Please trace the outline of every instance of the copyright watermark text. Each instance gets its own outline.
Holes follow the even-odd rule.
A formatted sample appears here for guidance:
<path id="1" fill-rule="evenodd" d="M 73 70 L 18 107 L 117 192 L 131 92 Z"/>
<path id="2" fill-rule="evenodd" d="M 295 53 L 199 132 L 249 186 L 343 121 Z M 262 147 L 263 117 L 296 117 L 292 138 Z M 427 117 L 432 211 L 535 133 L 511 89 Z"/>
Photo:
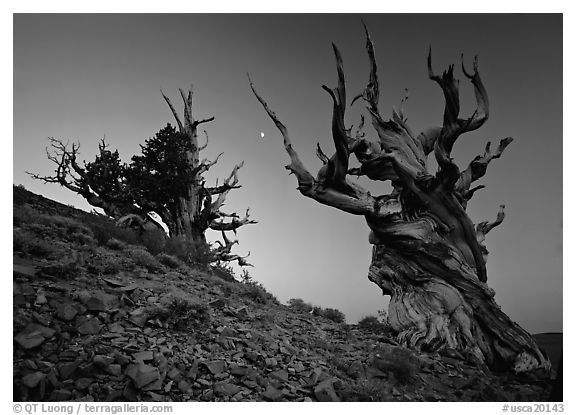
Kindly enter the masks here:
<path id="1" fill-rule="evenodd" d="M 24 413 L 29 415 L 36 414 L 65 414 L 69 415 L 92 414 L 117 414 L 160 413 L 172 413 L 172 406 L 170 405 L 134 404 L 125 403 L 121 404 L 106 404 L 84 403 L 65 404 L 61 403 L 29 403 L 25 404 L 13 404 L 13 412 L 16 414 Z"/>

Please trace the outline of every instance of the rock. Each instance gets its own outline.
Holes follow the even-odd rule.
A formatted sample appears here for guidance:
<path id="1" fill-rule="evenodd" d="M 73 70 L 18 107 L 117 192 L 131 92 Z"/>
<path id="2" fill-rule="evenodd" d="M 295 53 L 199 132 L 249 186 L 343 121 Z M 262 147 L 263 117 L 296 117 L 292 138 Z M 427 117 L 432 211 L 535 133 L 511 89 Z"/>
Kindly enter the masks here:
<path id="1" fill-rule="evenodd" d="M 37 267 L 35 266 L 26 265 L 20 264 L 13 264 L 13 273 L 14 277 L 18 276 L 22 276 L 30 278 L 34 278 L 38 272 L 39 271 Z"/>
<path id="2" fill-rule="evenodd" d="M 229 327 L 224 327 L 220 334 L 224 337 L 237 337 L 238 334 L 237 331 Z"/>
<path id="3" fill-rule="evenodd" d="M 97 318 L 88 316 L 80 316 L 77 320 L 76 328 L 80 334 L 96 334 L 100 332 L 102 328 L 102 326 Z"/>
<path id="4" fill-rule="evenodd" d="M 103 278 L 101 279 L 112 287 L 116 288 L 125 286 L 125 283 L 119 280 L 114 279 L 110 278 Z"/>
<path id="5" fill-rule="evenodd" d="M 120 323 L 116 322 L 115 323 L 111 323 L 108 327 L 108 331 L 112 333 L 123 333 L 126 331 L 125 329 Z"/>
<path id="6" fill-rule="evenodd" d="M 81 362 L 82 361 L 74 361 L 76 362 L 63 363 L 59 364 L 58 367 L 58 372 L 60 373 L 60 377 L 63 381 L 64 380 L 71 378 L 76 370 L 77 370 Z"/>
<path id="7" fill-rule="evenodd" d="M 115 359 L 113 357 L 102 355 L 96 355 L 93 357 L 93 361 L 95 365 L 101 368 L 105 368 L 112 364 L 113 363 Z"/>
<path id="8" fill-rule="evenodd" d="M 250 368 L 242 366 L 236 365 L 231 365 L 230 368 L 230 373 L 235 376 L 246 376 L 248 373 L 250 369 Z"/>
<path id="9" fill-rule="evenodd" d="M 160 378 L 148 384 L 142 388 L 145 391 L 161 390 L 162 388 L 162 379 Z"/>
<path id="10" fill-rule="evenodd" d="M 318 384 L 314 389 L 314 394 L 317 400 L 321 402 L 339 402 L 340 400 L 334 390 L 333 385 L 334 379 L 326 379 Z"/>
<path id="11" fill-rule="evenodd" d="M 29 388 L 33 388 L 37 386 L 40 381 L 46 377 L 45 373 L 39 372 L 35 372 L 24 376 L 22 379 L 22 383 L 27 387 Z"/>
<path id="12" fill-rule="evenodd" d="M 129 357 L 117 351 L 116 350 L 113 354 L 114 357 L 116 362 L 121 365 L 125 365 L 129 363 L 131 361 Z"/>
<path id="13" fill-rule="evenodd" d="M 296 363 L 292 365 L 292 366 L 296 373 L 299 373 L 305 370 L 305 368 L 303 364 L 299 361 L 296 362 Z"/>
<path id="14" fill-rule="evenodd" d="M 95 380 L 91 378 L 87 378 L 83 377 L 76 380 L 75 385 L 76 389 L 83 390 L 89 387 L 94 381 Z"/>
<path id="15" fill-rule="evenodd" d="M 224 371 L 225 367 L 225 363 L 226 364 L 224 360 L 217 360 L 215 361 L 211 361 L 205 362 L 203 363 L 213 375 L 216 375 Z"/>
<path id="16" fill-rule="evenodd" d="M 104 370 L 108 373 L 114 376 L 120 376 L 122 372 L 121 365 L 119 364 L 111 364 Z"/>
<path id="17" fill-rule="evenodd" d="M 278 370 L 271 373 L 270 373 L 269 377 L 275 380 L 282 382 L 288 382 L 288 372 L 284 370 Z"/>
<path id="18" fill-rule="evenodd" d="M 164 389 L 164 393 L 165 392 L 167 393 L 171 391 L 171 390 L 174 382 L 175 381 L 171 380 L 165 385 Z"/>
<path id="19" fill-rule="evenodd" d="M 224 308 L 227 302 L 224 299 L 220 298 L 213 301 L 208 304 L 211 308 L 217 309 L 221 309 Z"/>
<path id="20" fill-rule="evenodd" d="M 211 386 L 212 384 L 213 383 L 205 379 L 201 378 L 200 378 L 196 380 L 197 383 L 204 386 Z"/>
<path id="21" fill-rule="evenodd" d="M 217 396 L 232 396 L 236 394 L 242 390 L 242 388 L 241 387 L 230 383 L 225 382 L 222 382 L 215 384 L 213 388 L 214 392 Z"/>
<path id="22" fill-rule="evenodd" d="M 30 349 L 38 346 L 43 343 L 46 339 L 51 337 L 55 334 L 55 330 L 49 328 L 35 323 L 30 323 L 27 327 L 18 334 L 16 336 L 14 339 L 19 345 L 25 349 Z"/>
<path id="23" fill-rule="evenodd" d="M 138 391 L 132 382 L 127 382 L 122 392 L 122 396 L 124 397 L 126 401 L 130 401 L 133 402 L 138 400 Z"/>
<path id="24" fill-rule="evenodd" d="M 130 313 L 129 321 L 140 327 L 143 327 L 146 323 L 149 317 L 148 313 L 145 308 L 141 307 L 140 307 Z"/>
<path id="25" fill-rule="evenodd" d="M 133 357 L 136 362 L 140 362 L 149 361 L 153 360 L 154 356 L 152 351 L 142 351 L 133 354 Z"/>
<path id="26" fill-rule="evenodd" d="M 187 375 L 189 378 L 193 380 L 196 379 L 196 378 L 198 374 L 198 363 L 199 365 L 198 359 L 194 359 L 194 360 L 190 369 L 188 370 Z"/>
<path id="27" fill-rule="evenodd" d="M 70 303 L 64 303 L 57 307 L 57 316 L 61 319 L 65 321 L 70 321 L 74 319 L 78 313 L 78 310 Z"/>
<path id="28" fill-rule="evenodd" d="M 267 367 L 273 367 L 277 366 L 278 363 L 276 359 L 272 357 L 273 358 L 267 358 L 265 359 L 265 363 Z"/>
<path id="29" fill-rule="evenodd" d="M 140 389 L 147 385 L 160 379 L 160 375 L 158 369 L 153 366 L 147 365 L 142 363 L 138 363 L 129 365 L 126 371 L 126 375 L 133 381 L 135 386 Z"/>
<path id="30" fill-rule="evenodd" d="M 169 371 L 167 375 L 169 379 L 170 379 L 178 381 L 182 378 L 182 374 L 180 370 L 179 369 L 174 367 Z"/>
<path id="31" fill-rule="evenodd" d="M 265 399 L 273 401 L 276 401 L 282 398 L 283 394 L 284 393 L 280 390 L 276 388 L 269 384 L 265 391 L 262 395 Z"/>
<path id="32" fill-rule="evenodd" d="M 51 401 L 65 401 L 70 399 L 72 395 L 72 392 L 68 390 L 62 389 L 57 389 L 52 392 L 49 399 Z"/>

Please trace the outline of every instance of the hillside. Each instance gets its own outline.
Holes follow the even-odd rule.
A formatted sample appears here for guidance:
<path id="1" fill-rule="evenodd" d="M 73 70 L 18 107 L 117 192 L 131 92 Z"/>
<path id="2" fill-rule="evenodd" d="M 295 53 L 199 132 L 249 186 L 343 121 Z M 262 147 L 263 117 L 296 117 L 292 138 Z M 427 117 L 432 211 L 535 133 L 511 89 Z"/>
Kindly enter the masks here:
<path id="1" fill-rule="evenodd" d="M 439 354 L 416 353 L 399 346 L 386 331 L 363 329 L 355 325 L 339 324 L 323 317 L 297 311 L 280 303 L 257 282 L 237 282 L 225 269 L 212 270 L 198 262 L 198 266 L 188 266 L 175 256 L 157 251 L 150 239 L 142 246 L 121 240 L 134 238 L 103 218 L 63 205 L 14 186 L 13 384 L 15 401 L 416 401 L 544 401 L 550 392 L 549 382 L 487 373 L 462 361 L 457 353 Z"/>

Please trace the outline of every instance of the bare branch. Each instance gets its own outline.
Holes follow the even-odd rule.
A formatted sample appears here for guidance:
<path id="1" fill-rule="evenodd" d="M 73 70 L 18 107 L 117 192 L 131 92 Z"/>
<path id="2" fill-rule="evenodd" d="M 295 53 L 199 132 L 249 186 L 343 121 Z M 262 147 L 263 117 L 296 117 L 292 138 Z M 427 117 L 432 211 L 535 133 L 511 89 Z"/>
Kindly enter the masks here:
<path id="1" fill-rule="evenodd" d="M 198 125 L 209 122 L 213 121 L 216 118 L 213 116 L 206 119 L 201 120 L 197 120 L 192 123 L 193 128 L 195 129 Z"/>
<path id="2" fill-rule="evenodd" d="M 204 133 L 206 137 L 206 143 L 202 146 L 199 147 L 198 150 L 201 151 L 207 148 L 209 142 L 209 138 L 208 134 L 206 130 L 203 130 Z"/>
<path id="3" fill-rule="evenodd" d="M 226 222 L 222 220 L 221 221 L 213 220 L 209 225 L 210 229 L 220 231 L 236 231 L 238 228 L 247 224 L 255 224 L 259 222 L 250 219 L 249 210 L 247 208 L 246 213 L 244 218 L 240 219 L 234 217 L 231 222 Z"/>
<path id="4" fill-rule="evenodd" d="M 469 197 L 465 197 L 467 201 L 471 198 L 473 193 L 469 194 L 468 190 L 472 183 L 483 177 L 486 173 L 488 164 L 494 159 L 500 158 L 503 152 L 509 144 L 513 141 L 513 137 L 506 137 L 500 141 L 499 145 L 493 153 L 491 150 L 491 143 L 488 142 L 485 149 L 484 155 L 475 157 L 473 161 L 469 165 L 466 170 L 461 173 L 455 186 L 455 190 L 458 194 L 463 195 L 468 191 Z"/>
<path id="5" fill-rule="evenodd" d="M 199 164 L 193 171 L 193 175 L 194 174 L 198 176 L 209 170 L 213 165 L 217 164 L 217 163 L 219 159 L 224 153 L 222 152 L 218 154 L 218 155 L 214 161 L 210 161 L 207 159 L 203 159 Z"/>
<path id="6" fill-rule="evenodd" d="M 161 93 L 163 97 L 167 103 L 178 125 L 180 133 L 184 133 L 184 128 L 182 123 L 178 115 L 169 98 L 164 94 L 162 90 L 161 89 Z"/>
<path id="7" fill-rule="evenodd" d="M 359 98 L 363 98 L 368 104 L 371 112 L 378 113 L 379 89 L 379 82 L 377 72 L 377 67 L 374 49 L 374 45 L 366 25 L 362 22 L 365 30 L 366 38 L 366 47 L 370 63 L 370 74 L 368 83 L 364 91 L 357 96 L 352 100 L 351 105 Z"/>
<path id="8" fill-rule="evenodd" d="M 223 205 L 229 191 L 233 189 L 241 187 L 238 183 L 239 182 L 238 175 L 238 170 L 244 166 L 244 162 L 242 162 L 235 166 L 228 178 L 226 178 L 223 185 L 212 188 L 208 188 L 207 190 L 209 194 L 220 194 L 215 202 L 211 203 L 210 210 L 213 212 L 219 212 L 219 210 Z M 222 216 L 221 212 L 219 216 Z"/>
<path id="9" fill-rule="evenodd" d="M 317 144 L 316 156 L 322 161 L 322 162 L 325 166 L 329 161 L 329 159 L 326 155 L 322 150 L 319 141 Z"/>
<path id="10" fill-rule="evenodd" d="M 472 116 L 466 119 L 459 118 L 460 107 L 458 85 L 453 75 L 453 65 L 449 66 L 448 70 L 443 73 L 441 77 L 434 74 L 432 68 L 431 47 L 428 56 L 428 70 L 429 78 L 437 83 L 442 89 L 445 99 L 445 107 L 443 125 L 442 129 L 438 135 L 434 145 L 434 150 L 440 169 L 445 186 L 452 188 L 456 183 L 460 174 L 458 167 L 452 160 L 450 156 L 454 143 L 461 134 L 477 129 L 487 120 L 489 112 L 488 96 L 478 72 L 477 56 L 474 60 L 474 74 L 467 73 L 462 60 L 462 68 L 465 75 L 473 84 L 475 92 L 477 107 Z"/>
<path id="11" fill-rule="evenodd" d="M 250 85 L 252 91 L 258 100 L 283 136 L 284 142 L 284 146 L 291 160 L 291 162 L 286 168 L 291 172 L 295 174 L 298 180 L 299 188 L 303 190 L 311 187 L 314 182 L 314 178 L 304 166 L 295 150 L 293 148 L 286 126 L 281 122 L 273 111 L 269 107 L 267 103 L 256 91 L 249 74 L 248 73 L 248 78 Z"/>
<path id="12" fill-rule="evenodd" d="M 494 228 L 502 223 L 505 217 L 505 205 L 500 205 L 499 212 L 498 212 L 496 220 L 491 222 L 487 221 L 483 221 L 476 225 L 476 230 L 478 242 L 481 243 L 484 241 L 486 235 Z"/>
<path id="13" fill-rule="evenodd" d="M 338 48 L 333 44 L 333 50 L 335 55 L 338 75 L 338 85 L 335 89 L 331 89 L 323 85 L 322 88 L 328 92 L 332 98 L 333 102 L 332 134 L 336 152 L 334 156 L 329 159 L 322 171 L 318 173 L 318 177 L 321 178 L 325 186 L 333 186 L 340 189 L 345 192 L 350 192 L 345 179 L 348 171 L 349 158 L 348 137 L 344 123 L 346 100 L 345 82 L 344 75 L 342 58 Z"/>

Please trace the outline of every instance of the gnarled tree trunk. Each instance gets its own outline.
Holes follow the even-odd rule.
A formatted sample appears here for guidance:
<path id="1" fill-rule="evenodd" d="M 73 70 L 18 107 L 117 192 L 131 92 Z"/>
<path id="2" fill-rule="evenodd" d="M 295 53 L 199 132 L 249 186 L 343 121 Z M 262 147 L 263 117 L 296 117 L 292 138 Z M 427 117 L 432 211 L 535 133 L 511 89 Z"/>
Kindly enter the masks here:
<path id="1" fill-rule="evenodd" d="M 300 193 L 319 202 L 356 215 L 363 215 L 371 230 L 369 241 L 374 247 L 368 278 L 379 286 L 384 294 L 390 296 L 389 319 L 402 344 L 414 348 L 433 351 L 449 348 L 460 351 L 471 360 L 484 363 L 494 370 L 528 371 L 539 368 L 549 370 L 550 364 L 529 334 L 507 316 L 494 301 L 494 291 L 487 285 L 485 235 L 504 219 L 503 205 L 494 222 L 483 222 L 475 226 L 465 211 L 467 203 L 481 186 L 471 188 L 471 184 L 483 176 L 490 161 L 498 157 L 513 139 L 504 138 L 494 152 L 488 144 L 484 155 L 476 157 L 462 173 L 450 156 L 453 145 L 461 134 L 479 128 L 488 118 L 488 96 L 480 78 L 476 58 L 471 74 L 462 66 L 463 72 L 472 84 L 476 95 L 477 107 L 471 117 L 459 119 L 459 93 L 452 66 L 440 76 L 433 73 L 430 51 L 428 58 L 429 78 L 441 86 L 446 102 L 443 126 L 430 128 L 417 136 L 411 131 L 402 112 L 394 110 L 392 119 L 384 121 L 378 110 L 379 86 L 373 43 L 366 29 L 370 73 L 368 85 L 352 102 L 360 98 L 365 101 L 377 138 L 366 138 L 363 117 L 355 134 L 345 127 L 346 91 L 342 58 L 334 45 L 339 85 L 333 89 L 323 86 L 333 100 L 332 133 L 336 150 L 332 157 L 327 157 L 318 146 L 317 154 L 324 164 L 315 179 L 304 166 L 292 145 L 287 129 L 250 82 L 253 92 L 284 137 L 284 146 L 292 161 L 286 168 L 296 175 Z M 373 180 L 392 182 L 393 190 L 389 195 L 374 196 L 346 176 L 366 176 Z M 427 158 L 433 153 L 438 163 L 438 170 L 434 176 L 427 169 Z M 353 153 L 360 163 L 360 168 L 349 168 L 349 158 Z"/>

